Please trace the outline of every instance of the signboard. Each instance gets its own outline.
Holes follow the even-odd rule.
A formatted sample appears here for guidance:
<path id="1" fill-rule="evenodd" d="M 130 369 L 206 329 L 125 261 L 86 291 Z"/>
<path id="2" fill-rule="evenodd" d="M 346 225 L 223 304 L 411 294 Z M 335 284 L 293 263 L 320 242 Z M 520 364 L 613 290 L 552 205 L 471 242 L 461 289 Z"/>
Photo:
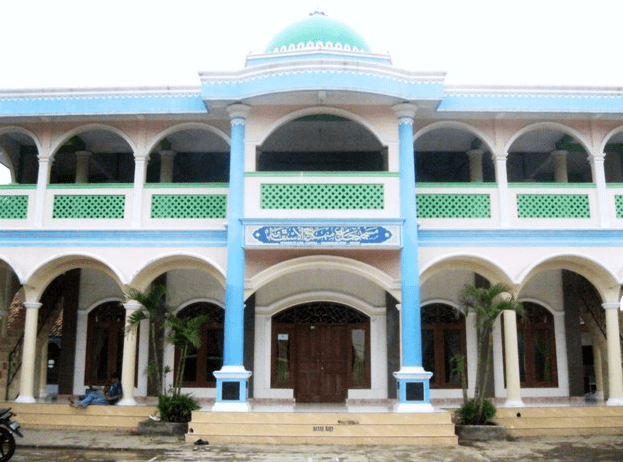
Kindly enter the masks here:
<path id="1" fill-rule="evenodd" d="M 247 225 L 245 231 L 245 247 L 385 247 L 400 248 L 399 226 L 393 225 L 380 226 L 374 225 L 360 225 L 267 225 L 261 226 Z"/>

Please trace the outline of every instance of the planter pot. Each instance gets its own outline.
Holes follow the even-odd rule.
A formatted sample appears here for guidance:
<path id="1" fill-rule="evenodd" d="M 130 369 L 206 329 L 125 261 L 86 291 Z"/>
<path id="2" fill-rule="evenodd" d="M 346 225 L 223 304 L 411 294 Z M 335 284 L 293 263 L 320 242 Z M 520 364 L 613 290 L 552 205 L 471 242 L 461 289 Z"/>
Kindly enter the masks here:
<path id="1" fill-rule="evenodd" d="M 184 435 L 188 432 L 188 423 L 158 422 L 150 420 L 139 422 L 137 433 L 143 435 L 177 436 Z"/>
<path id="2" fill-rule="evenodd" d="M 506 439 L 506 428 L 501 425 L 455 425 L 455 434 L 459 437 L 459 441 L 502 441 Z"/>

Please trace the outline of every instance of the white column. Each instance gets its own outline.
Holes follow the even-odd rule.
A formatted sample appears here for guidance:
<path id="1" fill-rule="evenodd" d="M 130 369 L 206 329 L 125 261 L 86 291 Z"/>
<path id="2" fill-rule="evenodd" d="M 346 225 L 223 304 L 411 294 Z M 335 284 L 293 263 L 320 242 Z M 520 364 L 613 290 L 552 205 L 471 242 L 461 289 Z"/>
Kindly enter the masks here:
<path id="1" fill-rule="evenodd" d="M 555 339 L 556 353 L 556 365 L 558 373 L 558 384 L 561 394 L 568 396 L 569 394 L 569 380 L 567 354 L 566 336 L 565 327 L 565 311 L 553 311 Z"/>
<path id="2" fill-rule="evenodd" d="M 19 403 L 32 403 L 36 402 L 34 395 L 35 366 L 38 322 L 38 312 L 42 304 L 38 302 L 22 302 L 26 310 L 26 314 L 24 330 L 24 337 L 20 383 L 20 393 L 16 401 Z"/>
<path id="3" fill-rule="evenodd" d="M 47 185 L 49 181 L 51 165 L 52 163 L 49 158 L 44 158 L 39 155 L 38 175 L 35 199 L 34 227 L 43 227 L 43 218 L 45 211 L 45 201 Z"/>
<path id="4" fill-rule="evenodd" d="M 89 161 L 91 157 L 92 153 L 88 151 L 78 151 L 75 153 L 76 157 L 76 171 L 75 184 L 83 184 L 88 183 L 89 171 Z"/>
<path id="5" fill-rule="evenodd" d="M 476 380 L 478 355 L 477 348 L 477 314 L 473 311 L 470 310 L 466 317 L 466 360 L 468 388 L 468 396 L 473 396 Z M 495 373 L 492 368 L 493 374 Z"/>
<path id="6" fill-rule="evenodd" d="M 619 316 L 620 302 L 606 302 L 601 305 L 605 310 L 606 322 L 608 370 L 609 388 L 609 397 L 607 401 L 607 405 L 612 406 L 623 406 L 623 376 L 621 364 L 621 355 L 619 325 Z"/>
<path id="7" fill-rule="evenodd" d="M 129 328 L 130 322 L 130 318 L 136 311 L 140 309 L 142 305 L 135 301 L 130 301 L 123 304 L 126 310 L 126 332 L 124 340 L 123 354 L 122 375 L 121 379 L 123 391 L 123 399 L 118 402 L 118 405 L 130 406 L 137 404 L 134 398 L 135 368 L 136 368 L 136 351 L 137 347 L 138 327 Z"/>
<path id="8" fill-rule="evenodd" d="M 480 149 L 474 149 L 467 151 L 467 153 L 469 159 L 470 181 L 473 182 L 483 182 L 483 175 L 482 158 L 484 151 Z"/>
<path id="9" fill-rule="evenodd" d="M 38 375 L 39 391 L 38 395 L 40 400 L 46 399 L 48 395 L 47 388 L 48 356 L 48 346 L 47 336 L 40 342 L 39 349 L 39 373 Z"/>
<path id="10" fill-rule="evenodd" d="M 600 225 L 602 227 L 610 227 L 610 220 L 608 204 L 608 199 L 606 185 L 604 164 L 605 154 L 603 153 L 597 153 L 590 155 L 588 159 L 591 165 L 592 171 L 592 179 L 596 186 Z"/>
<path id="11" fill-rule="evenodd" d="M 512 310 L 503 310 L 504 332 L 504 339 L 506 375 L 506 387 L 507 393 L 505 407 L 523 407 L 524 405 L 521 399 L 519 363 L 518 344 L 516 312 Z"/>
<path id="12" fill-rule="evenodd" d="M 172 183 L 173 178 L 173 174 L 174 158 L 177 152 L 170 150 L 162 150 L 159 152 L 160 156 L 160 183 Z"/>
<path id="13" fill-rule="evenodd" d="M 568 151 L 564 150 L 556 150 L 551 153 L 554 158 L 555 164 L 555 183 L 568 183 L 567 163 Z"/>
<path id="14" fill-rule="evenodd" d="M 500 227 L 510 227 L 510 204 L 506 164 L 507 154 L 495 154 L 495 171 L 499 197 L 500 215 Z"/>
<path id="15" fill-rule="evenodd" d="M 595 379 L 595 399 L 599 401 L 604 401 L 604 387 L 603 374 L 602 353 L 602 349 L 598 339 L 597 335 L 593 335 L 593 339 L 592 343 L 593 349 L 594 371 Z"/>
<path id="16" fill-rule="evenodd" d="M 140 228 L 142 219 L 142 215 L 143 193 L 146 176 L 146 165 L 148 160 L 148 156 L 135 155 L 135 169 L 133 195 L 133 212 L 131 224 L 132 228 Z"/>

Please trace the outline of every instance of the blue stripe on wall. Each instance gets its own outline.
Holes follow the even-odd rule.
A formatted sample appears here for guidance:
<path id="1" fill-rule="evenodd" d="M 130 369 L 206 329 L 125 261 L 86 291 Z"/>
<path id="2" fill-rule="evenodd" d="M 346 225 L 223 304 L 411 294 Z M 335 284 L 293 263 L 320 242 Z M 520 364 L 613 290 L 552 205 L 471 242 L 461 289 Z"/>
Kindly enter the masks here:
<path id="1" fill-rule="evenodd" d="M 1 230 L 0 235 L 0 247 L 226 247 L 227 231 L 204 231 L 200 230 L 178 231 L 90 231 L 86 230 L 74 231 L 55 231 Z"/>

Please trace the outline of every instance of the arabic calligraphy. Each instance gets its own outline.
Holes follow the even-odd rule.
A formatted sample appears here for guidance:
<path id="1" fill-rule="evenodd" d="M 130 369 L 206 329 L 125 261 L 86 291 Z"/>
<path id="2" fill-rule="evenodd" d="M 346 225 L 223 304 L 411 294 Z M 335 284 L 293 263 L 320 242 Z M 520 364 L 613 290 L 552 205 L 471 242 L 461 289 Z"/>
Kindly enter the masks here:
<path id="1" fill-rule="evenodd" d="M 255 230 L 252 235 L 256 240 L 264 244 L 283 245 L 379 245 L 392 238 L 393 234 L 390 230 L 382 226 L 264 226 Z"/>

